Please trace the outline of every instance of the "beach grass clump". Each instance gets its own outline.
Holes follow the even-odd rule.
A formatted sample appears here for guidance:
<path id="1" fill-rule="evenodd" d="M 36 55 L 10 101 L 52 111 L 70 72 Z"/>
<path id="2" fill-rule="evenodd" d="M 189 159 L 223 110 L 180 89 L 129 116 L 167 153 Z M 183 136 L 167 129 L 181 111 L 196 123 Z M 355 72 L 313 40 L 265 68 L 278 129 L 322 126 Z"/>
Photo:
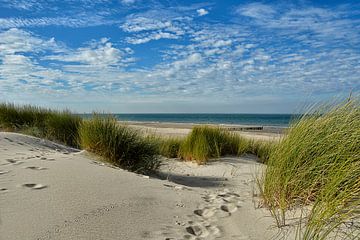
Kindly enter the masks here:
<path id="1" fill-rule="evenodd" d="M 185 160 L 195 161 L 202 164 L 212 158 L 218 158 L 226 155 L 239 156 L 246 154 L 253 154 L 257 156 L 262 163 L 266 163 L 272 150 L 273 150 L 276 145 L 276 141 L 263 141 L 251 139 L 247 139 L 234 132 L 218 127 L 204 125 L 202 126 L 195 126 L 187 137 L 182 140 L 178 153 L 179 157 Z"/>
<path id="2" fill-rule="evenodd" d="M 38 107 L 29 105 L 20 106 L 13 104 L 2 103 L 0 106 L 0 128 L 7 130 L 20 132 L 38 137 L 46 138 L 50 140 L 56 141 L 72 147 L 78 147 L 78 130 L 82 120 L 80 117 L 72 114 L 68 111 L 56 111 Z"/>
<path id="3" fill-rule="evenodd" d="M 360 110 L 359 101 L 353 99 L 336 105 L 319 107 L 313 110 L 292 124 L 286 135 L 278 145 L 271 151 L 263 177 L 260 179 L 262 195 L 265 203 L 271 210 L 279 226 L 286 226 L 286 211 L 296 207 L 312 206 L 309 214 L 304 217 L 306 221 L 305 228 L 301 232 L 301 239 L 325 239 L 330 236 L 339 237 L 344 235 L 337 233 L 344 230 L 343 226 L 347 224 L 353 225 L 360 220 Z M 345 233 L 349 234 L 350 228 L 345 227 Z M 353 239 L 348 235 L 345 239 Z"/>
<path id="4" fill-rule="evenodd" d="M 186 160 L 195 161 L 201 164 L 204 163 L 211 158 L 217 158 L 226 155 L 237 155 L 243 140 L 241 137 L 227 130 L 217 127 L 205 126 L 195 126 L 192 130 L 190 134 L 185 138 L 180 147 L 179 154 L 181 158 Z"/>
<path id="5" fill-rule="evenodd" d="M 101 118 L 95 115 L 92 119 L 84 121 L 79 132 L 81 147 L 100 156 L 104 157 L 106 160 L 117 166 L 136 172 L 145 172 L 156 169 L 159 165 L 158 154 L 158 147 L 154 141 L 150 138 L 141 136 L 139 132 L 127 126 L 119 124 L 115 119 L 111 117 Z"/>
<path id="6" fill-rule="evenodd" d="M 157 139 L 159 148 L 159 154 L 165 157 L 170 158 L 175 158 L 179 157 L 179 155 L 180 147 L 184 140 L 183 138 L 175 137 L 171 137 L 167 138 L 159 138 Z"/>
<path id="7" fill-rule="evenodd" d="M 47 117 L 45 121 L 45 137 L 48 139 L 58 141 L 68 146 L 75 147 L 79 147 L 79 131 L 82 121 L 81 117 L 72 114 L 68 111 L 64 111 L 62 112 L 51 112 Z"/>

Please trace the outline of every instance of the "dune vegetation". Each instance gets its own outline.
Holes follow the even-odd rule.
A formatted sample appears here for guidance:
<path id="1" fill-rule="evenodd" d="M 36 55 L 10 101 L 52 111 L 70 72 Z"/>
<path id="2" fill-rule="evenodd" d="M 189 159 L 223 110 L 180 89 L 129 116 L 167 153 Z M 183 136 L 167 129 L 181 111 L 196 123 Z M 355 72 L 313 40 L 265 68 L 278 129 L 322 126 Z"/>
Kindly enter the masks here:
<path id="1" fill-rule="evenodd" d="M 179 151 L 180 147 L 184 140 L 183 138 L 177 137 L 155 137 L 155 141 L 157 141 L 159 154 L 165 157 L 170 158 L 175 158 L 179 157 Z"/>
<path id="2" fill-rule="evenodd" d="M 56 111 L 28 105 L 22 106 L 11 104 L 2 103 L 4 104 L 0 104 L 0 129 L 19 132 L 59 142 L 72 147 L 78 147 L 78 131 L 83 120 L 78 116 L 72 114 L 68 111 Z"/>
<path id="3" fill-rule="evenodd" d="M 82 148 L 95 153 L 115 165 L 132 171 L 143 172 L 155 169 L 159 165 L 158 156 L 158 146 L 150 139 L 143 137 L 135 130 L 119 124 L 115 120 L 110 117 L 102 118 L 95 116 L 89 120 L 84 120 L 80 117 L 67 111 L 56 111 L 32 106 L 28 105 L 24 106 L 20 106 L 5 103 L 0 105 L 0 129 L 7 131 L 13 131 L 51 140 L 71 147 Z"/>
<path id="4" fill-rule="evenodd" d="M 195 126 L 192 130 L 189 135 L 184 138 L 159 138 L 159 151 L 161 155 L 174 158 L 177 157 L 189 161 L 195 161 L 200 164 L 204 164 L 210 159 L 229 155 L 230 156 L 240 156 L 246 153 L 253 154 L 259 157 L 261 162 L 265 162 L 268 158 L 270 151 L 276 144 L 275 142 L 267 141 L 258 141 L 247 139 L 237 134 L 222 128 L 204 125 L 202 126 Z"/>
<path id="5" fill-rule="evenodd" d="M 110 117 L 102 118 L 95 115 L 92 119 L 84 121 L 80 129 L 80 144 L 82 148 L 94 153 L 105 158 L 107 160 L 115 165 L 132 171 L 141 172 L 145 172 L 149 170 L 153 170 L 157 168 L 159 163 L 157 156 L 158 150 L 156 143 L 149 138 L 141 136 L 137 131 L 124 125 L 118 124 L 117 120 Z"/>
<path id="6" fill-rule="evenodd" d="M 286 214 L 288 210 L 295 208 L 309 209 L 302 216 L 298 239 L 326 239 L 330 238 L 347 239 L 359 239 L 360 203 L 360 112 L 359 101 L 353 99 L 334 106 L 324 106 L 314 109 L 292 124 L 287 134 L 270 154 L 266 169 L 260 181 L 260 186 L 265 205 L 269 207 L 279 226 L 285 226 L 287 222 Z"/>

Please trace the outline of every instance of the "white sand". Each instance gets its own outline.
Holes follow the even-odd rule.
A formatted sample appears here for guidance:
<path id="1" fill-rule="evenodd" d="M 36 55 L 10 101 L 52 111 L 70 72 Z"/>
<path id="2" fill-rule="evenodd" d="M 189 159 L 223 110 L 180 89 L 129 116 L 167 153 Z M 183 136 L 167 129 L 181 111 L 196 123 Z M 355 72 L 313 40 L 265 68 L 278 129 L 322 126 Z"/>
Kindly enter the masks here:
<path id="1" fill-rule="evenodd" d="M 253 197 L 255 171 L 264 167 L 251 157 L 237 158 L 224 158 L 204 166 L 172 160 L 165 160 L 158 174 L 162 180 L 154 177 L 149 178 L 112 167 L 97 161 L 88 154 L 35 138 L 13 133 L 0 133 L 0 239 L 149 239 L 268 239 L 277 235 L 279 231 L 273 226 L 274 222 L 267 210 L 256 208 L 257 199 Z"/>

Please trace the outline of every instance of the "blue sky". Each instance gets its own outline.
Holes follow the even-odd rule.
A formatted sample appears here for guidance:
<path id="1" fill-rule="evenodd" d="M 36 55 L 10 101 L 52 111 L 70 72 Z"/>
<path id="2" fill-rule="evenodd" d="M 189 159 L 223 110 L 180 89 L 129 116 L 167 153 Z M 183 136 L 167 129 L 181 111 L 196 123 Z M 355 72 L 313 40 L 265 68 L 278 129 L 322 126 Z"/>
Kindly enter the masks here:
<path id="1" fill-rule="evenodd" d="M 102 111 L 111 112 L 204 112 L 290 113 L 297 111 L 304 103 L 347 95 L 352 90 L 357 94 L 360 90 L 360 3 L 356 1 L 290 1 L 216 1 L 98 0 L 0 0 L 0 100 L 22 104 L 27 103 L 56 108 L 68 108 L 80 112 Z"/>

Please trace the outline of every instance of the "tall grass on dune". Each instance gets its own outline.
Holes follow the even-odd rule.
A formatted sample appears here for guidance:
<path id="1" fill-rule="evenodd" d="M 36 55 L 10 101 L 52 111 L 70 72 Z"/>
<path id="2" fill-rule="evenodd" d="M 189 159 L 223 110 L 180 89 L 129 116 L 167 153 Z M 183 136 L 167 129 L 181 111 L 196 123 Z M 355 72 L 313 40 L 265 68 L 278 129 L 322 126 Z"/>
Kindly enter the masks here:
<path id="1" fill-rule="evenodd" d="M 74 115 L 67 111 L 59 112 L 54 113 L 54 112 L 47 117 L 45 121 L 45 137 L 51 140 L 59 141 L 69 146 L 74 147 L 79 147 L 79 129 L 83 120 L 78 116 Z"/>
<path id="2" fill-rule="evenodd" d="M 171 137 L 167 138 L 159 138 L 155 140 L 158 141 L 159 150 L 159 154 L 165 157 L 170 158 L 175 158 L 179 157 L 179 155 L 180 147 L 184 140 L 183 138 L 175 137 L 176 138 Z"/>
<path id="3" fill-rule="evenodd" d="M 68 111 L 56 111 L 29 105 L 21 106 L 12 104 L 2 103 L 0 106 L 0 128 L 7 130 L 21 132 L 32 135 L 37 137 L 41 137 L 56 141 L 72 147 L 78 147 L 78 129 L 82 120 L 81 118 L 72 114 Z"/>
<path id="4" fill-rule="evenodd" d="M 253 142 L 242 137 L 237 134 L 221 128 L 217 127 L 205 126 L 195 126 L 192 130 L 190 134 L 186 137 L 180 146 L 179 152 L 179 156 L 183 159 L 188 160 L 195 161 L 201 164 L 206 162 L 211 158 L 218 158 L 222 156 L 229 155 L 239 156 L 245 153 L 251 153 L 252 151 Z"/>
<path id="5" fill-rule="evenodd" d="M 259 159 L 261 163 L 265 163 L 265 165 L 268 161 L 271 153 L 276 147 L 278 142 L 274 140 L 270 141 L 262 140 L 258 140 L 250 139 L 252 140 L 247 140 L 247 145 L 246 143 L 247 148 L 245 149 L 244 153 L 249 153 L 257 156 Z M 240 155 L 242 154 L 237 154 Z"/>
<path id="6" fill-rule="evenodd" d="M 100 118 L 99 116 L 95 116 L 90 120 L 84 121 L 80 129 L 79 135 L 82 148 L 103 157 L 110 162 L 120 167 L 133 171 L 140 172 L 144 172 L 156 169 L 159 165 L 159 161 L 157 156 L 158 150 L 156 143 L 149 138 L 141 136 L 137 131 L 126 126 L 120 124 L 114 119 L 110 117 L 104 118 Z"/>
<path id="7" fill-rule="evenodd" d="M 19 106 L 14 104 L 6 103 L 0 103 L 0 126 L 7 129 L 14 130 L 23 128 L 28 127 L 33 127 L 44 128 L 45 124 L 45 120 L 51 112 L 50 110 L 37 107 L 29 105 Z"/>
<path id="8" fill-rule="evenodd" d="M 305 115 L 298 121 L 293 123 L 286 136 L 270 154 L 268 165 L 260 182 L 264 202 L 270 208 L 279 226 L 286 225 L 286 211 L 292 208 L 306 206 L 310 204 L 311 208 L 310 213 L 304 216 L 305 224 L 298 237 L 302 239 L 325 239 L 329 237 L 343 239 L 346 233 L 346 239 L 358 239 L 353 231 L 357 228 L 349 228 L 345 226 L 358 224 L 360 220 L 360 108 L 358 100 L 353 99 L 337 105 L 318 108 Z"/>

